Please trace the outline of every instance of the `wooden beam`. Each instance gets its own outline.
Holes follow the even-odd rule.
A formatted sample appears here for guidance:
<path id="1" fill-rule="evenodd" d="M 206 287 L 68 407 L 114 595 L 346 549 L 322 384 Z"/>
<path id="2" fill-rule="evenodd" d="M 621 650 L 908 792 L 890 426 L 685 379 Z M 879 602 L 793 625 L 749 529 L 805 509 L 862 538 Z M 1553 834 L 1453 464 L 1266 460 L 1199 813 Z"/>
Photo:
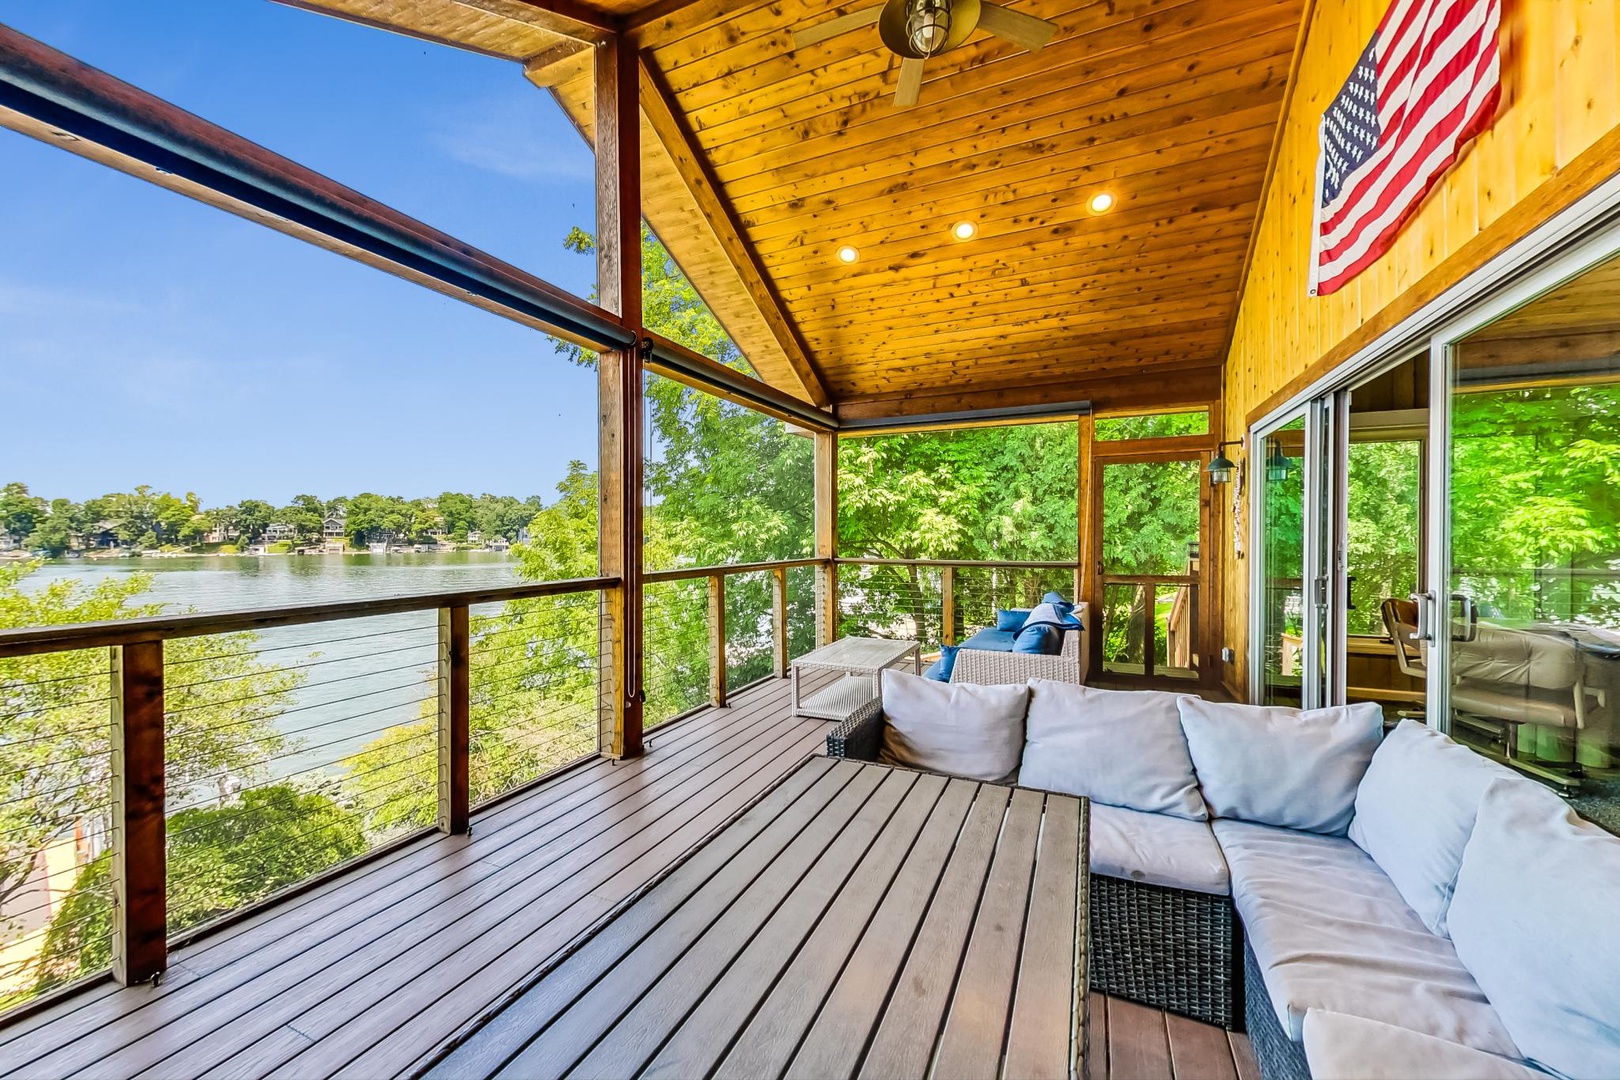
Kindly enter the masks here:
<path id="1" fill-rule="evenodd" d="M 112 649 L 111 779 L 113 908 L 112 965 L 116 980 L 127 986 L 160 978 L 167 966 L 164 693 L 164 665 L 162 641 L 124 645 Z"/>
<path id="2" fill-rule="evenodd" d="M 839 625 L 837 558 L 837 473 L 838 439 L 834 432 L 818 432 L 814 433 L 814 536 L 816 558 L 823 560 L 816 569 L 817 645 L 825 645 L 836 639 Z"/>
<path id="3" fill-rule="evenodd" d="M 1094 417 L 1088 414 L 1079 417 L 1077 423 L 1078 444 L 1077 463 L 1077 563 L 1075 587 L 1075 601 L 1087 600 L 1091 602 L 1090 619 L 1099 620 L 1101 611 L 1100 596 L 1093 595 L 1096 591 L 1098 553 L 1095 549 L 1096 521 L 1100 503 L 1100 494 L 1095 490 L 1093 481 Z M 1093 640 L 1100 639 L 1099 626 L 1088 626 Z"/>
<path id="4" fill-rule="evenodd" d="M 451 0 L 456 4 L 526 24 L 547 32 L 594 44 L 606 42 L 616 34 L 619 28 L 617 20 L 607 12 L 576 0 Z"/>
<path id="5" fill-rule="evenodd" d="M 822 376 L 798 330 L 787 313 L 756 252 L 745 238 L 740 221 L 702 152 L 647 57 L 643 55 L 640 66 L 641 104 L 650 126 L 663 145 L 689 191 L 715 233 L 716 240 L 736 270 L 751 299 L 784 352 L 805 396 L 816 406 L 827 406 L 831 401 Z"/>
<path id="6" fill-rule="evenodd" d="M 575 77 L 580 76 L 592 59 L 590 45 L 574 39 L 566 39 L 523 61 L 524 76 L 531 84 L 543 89 L 551 89 Z"/>
<path id="7" fill-rule="evenodd" d="M 941 642 L 946 645 L 954 645 L 956 641 L 955 621 L 956 623 L 954 567 L 946 566 L 941 569 L 941 601 L 942 619 Z"/>
<path id="8" fill-rule="evenodd" d="M 788 586 L 788 572 L 786 567 L 777 567 L 772 571 L 773 601 L 773 643 L 774 673 L 777 678 L 785 678 L 789 675 L 790 660 Z"/>
<path id="9" fill-rule="evenodd" d="M 470 657 L 469 610 L 464 603 L 439 609 L 438 635 L 438 827 L 447 835 L 467 834 L 470 828 Z"/>
<path id="10" fill-rule="evenodd" d="M 643 503 L 643 412 L 642 357 L 639 349 L 599 353 L 599 547 L 604 576 L 618 576 L 620 585 L 604 593 L 601 658 L 607 662 L 600 715 L 602 751 L 614 757 L 634 757 L 642 753 L 643 655 L 642 507 Z M 594 77 L 596 129 L 598 290 L 602 305 L 640 338 L 642 318 L 641 191 L 637 62 L 633 48 L 616 36 L 596 46 Z"/>
<path id="11" fill-rule="evenodd" d="M 840 420 L 892 418 L 1075 401 L 1089 401 L 1094 409 L 1146 409 L 1204 403 L 1216 398 L 1220 391 L 1220 367 L 1211 366 L 1158 369 L 1138 375 L 1123 373 L 1103 378 L 997 387 L 950 390 L 934 387 L 844 399 L 837 407 Z"/>
<path id="12" fill-rule="evenodd" d="M 709 675 L 709 702 L 715 707 L 727 707 L 727 653 L 726 644 L 727 632 L 725 575 L 722 571 L 708 575 L 707 603 L 708 609 Z"/>

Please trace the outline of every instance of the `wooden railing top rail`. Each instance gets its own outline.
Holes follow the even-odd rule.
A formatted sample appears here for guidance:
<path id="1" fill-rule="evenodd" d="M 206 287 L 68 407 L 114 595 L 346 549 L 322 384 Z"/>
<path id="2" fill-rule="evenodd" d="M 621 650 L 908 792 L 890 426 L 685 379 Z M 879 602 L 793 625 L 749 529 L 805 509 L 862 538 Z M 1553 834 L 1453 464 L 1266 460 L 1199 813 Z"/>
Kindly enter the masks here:
<path id="1" fill-rule="evenodd" d="M 1200 580 L 1197 576 L 1184 574 L 1115 574 L 1104 572 L 1101 576 L 1104 585 L 1152 585 L 1163 584 L 1196 586 Z"/>
<path id="2" fill-rule="evenodd" d="M 797 559 L 764 561 L 752 563 L 721 564 L 698 567 L 687 567 L 656 571 L 645 571 L 642 576 L 644 582 L 653 583 L 721 577 L 745 573 L 813 566 L 823 564 L 829 560 L 810 557 Z"/>
<path id="3" fill-rule="evenodd" d="M 901 559 L 866 557 L 838 557 L 835 562 L 845 565 L 903 566 L 934 568 L 1031 569 L 1076 570 L 1080 564 L 1075 560 L 1063 561 L 970 560 L 918 559 Z"/>
<path id="4" fill-rule="evenodd" d="M 443 608 L 597 591 L 619 585 L 618 577 L 597 577 L 457 591 L 399 595 L 270 608 L 155 616 L 118 620 L 0 630 L 0 658 L 218 634 Z"/>

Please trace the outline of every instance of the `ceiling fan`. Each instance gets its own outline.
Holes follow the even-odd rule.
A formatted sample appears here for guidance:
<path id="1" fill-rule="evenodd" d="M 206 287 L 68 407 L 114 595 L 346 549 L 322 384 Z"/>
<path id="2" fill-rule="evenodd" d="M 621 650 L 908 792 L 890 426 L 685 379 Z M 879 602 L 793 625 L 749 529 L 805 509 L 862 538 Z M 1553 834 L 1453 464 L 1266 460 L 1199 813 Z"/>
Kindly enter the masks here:
<path id="1" fill-rule="evenodd" d="M 884 46 L 902 58 L 894 101 L 898 107 L 917 104 L 925 60 L 959 46 L 978 28 L 1033 52 L 1048 43 L 1058 27 L 1054 23 L 984 0 L 886 0 L 884 4 L 843 15 L 794 33 L 795 48 L 804 48 L 838 35 L 876 23 Z"/>

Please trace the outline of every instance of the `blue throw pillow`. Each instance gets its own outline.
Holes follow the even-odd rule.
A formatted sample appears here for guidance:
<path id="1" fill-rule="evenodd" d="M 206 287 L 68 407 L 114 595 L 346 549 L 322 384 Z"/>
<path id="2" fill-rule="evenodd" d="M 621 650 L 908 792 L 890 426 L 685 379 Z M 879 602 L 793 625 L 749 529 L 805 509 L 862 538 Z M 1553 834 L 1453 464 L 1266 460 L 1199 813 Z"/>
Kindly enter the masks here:
<path id="1" fill-rule="evenodd" d="M 1042 598 L 1042 603 L 1050 603 L 1056 605 L 1067 605 L 1068 603 L 1063 595 L 1056 591 L 1048 591 Z"/>
<path id="2" fill-rule="evenodd" d="M 1026 626 L 1015 638 L 1012 649 L 1014 653 L 1056 655 L 1061 654 L 1062 638 L 1062 631 L 1055 626 L 1047 623 Z"/>
<path id="3" fill-rule="evenodd" d="M 1033 609 L 1025 622 L 1024 631 L 1036 625 L 1051 625 L 1061 630 L 1080 629 L 1080 623 L 1073 615 L 1069 605 L 1059 605 L 1044 603 Z"/>
<path id="4" fill-rule="evenodd" d="M 939 658 L 923 673 L 923 677 L 937 681 L 949 682 L 954 668 L 954 663 L 960 646 L 942 645 Z"/>
<path id="5" fill-rule="evenodd" d="M 1030 609 L 996 609 L 996 630 L 1017 633 L 1022 629 L 1030 614 Z"/>

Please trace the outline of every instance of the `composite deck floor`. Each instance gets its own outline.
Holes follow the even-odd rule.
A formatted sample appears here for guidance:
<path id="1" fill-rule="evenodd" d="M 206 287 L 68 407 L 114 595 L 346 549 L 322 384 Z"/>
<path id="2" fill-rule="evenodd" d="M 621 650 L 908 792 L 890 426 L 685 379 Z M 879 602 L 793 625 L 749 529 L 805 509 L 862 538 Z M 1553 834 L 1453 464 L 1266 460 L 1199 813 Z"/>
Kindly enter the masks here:
<path id="1" fill-rule="evenodd" d="M 471 837 L 425 836 L 173 952 L 163 985 L 123 989 L 101 981 L 0 1028 L 0 1075 L 31 1077 L 381 1077 L 419 1074 L 603 920 L 823 745 L 827 722 L 790 717 L 788 682 L 772 681 L 738 694 L 727 709 L 709 709 L 653 733 L 648 754 L 626 763 L 595 762 L 569 771 L 517 798 L 474 815 Z M 1091 1074 L 1098 1079 L 1257 1077 L 1244 1038 L 1132 1004 L 1091 996 Z"/>

